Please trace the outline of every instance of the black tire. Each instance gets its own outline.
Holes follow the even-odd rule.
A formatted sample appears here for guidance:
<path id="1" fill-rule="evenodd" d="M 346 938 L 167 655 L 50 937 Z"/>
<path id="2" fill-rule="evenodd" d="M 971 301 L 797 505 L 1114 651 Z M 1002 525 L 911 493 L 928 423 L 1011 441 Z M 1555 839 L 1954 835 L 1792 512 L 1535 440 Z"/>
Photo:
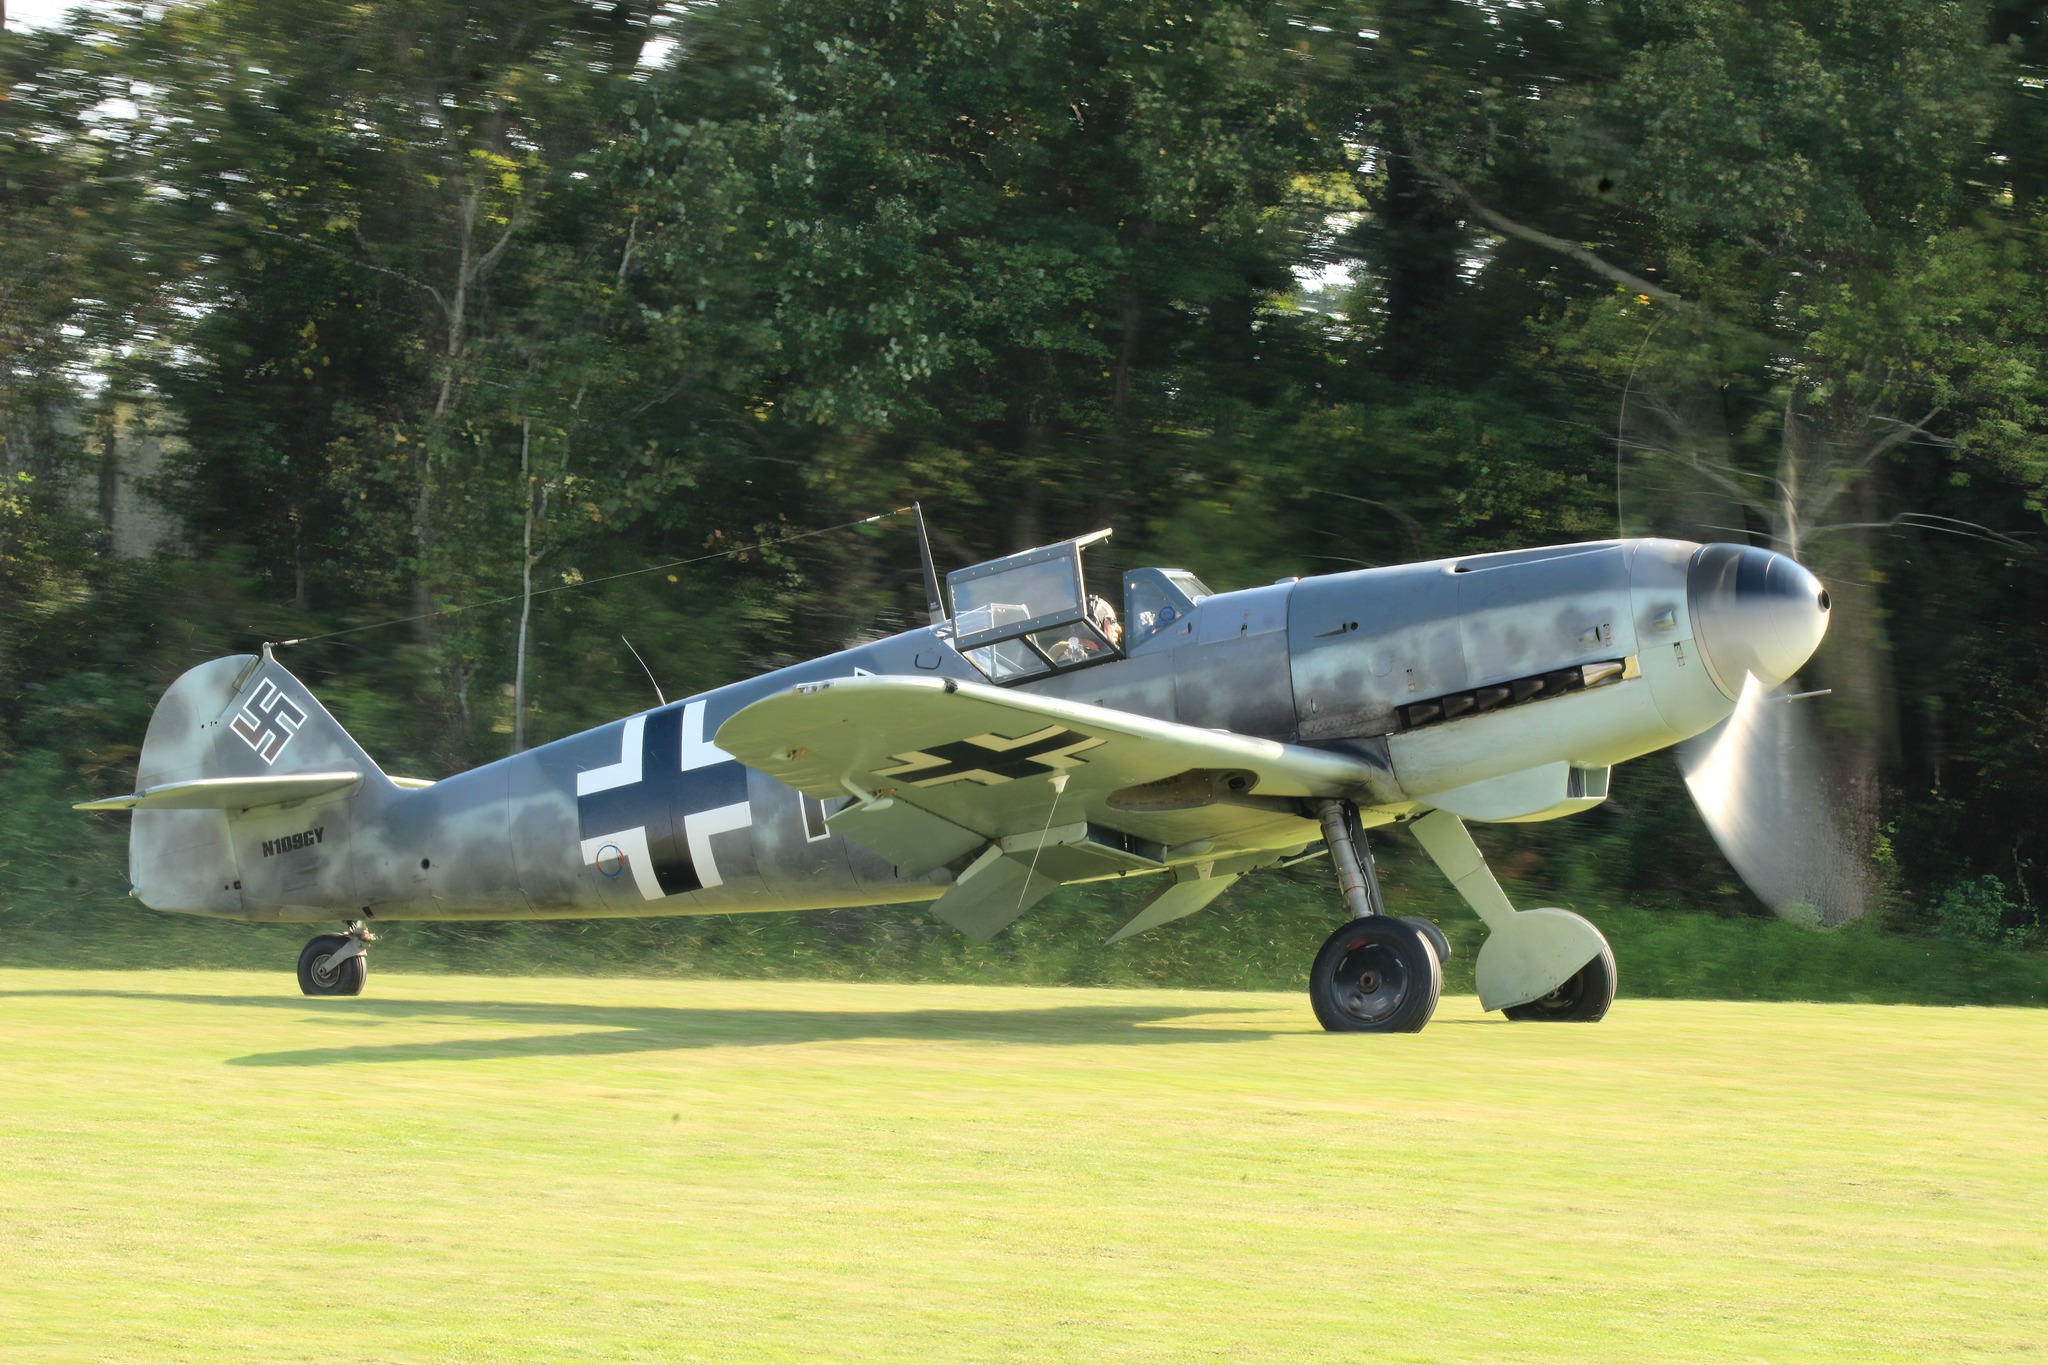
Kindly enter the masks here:
<path id="1" fill-rule="evenodd" d="M 361 993 L 367 978 L 367 961 L 364 955 L 358 954 L 344 961 L 337 969 L 324 972 L 322 960 L 345 947 L 350 941 L 345 935 L 321 935 L 309 940 L 299 956 L 297 970 L 298 980 L 303 993 L 309 996 L 355 996 Z"/>
<path id="2" fill-rule="evenodd" d="M 1327 1031 L 1386 1033 L 1421 1031 L 1433 1015 L 1441 990 L 1441 965 L 1429 937 L 1418 926 L 1400 918 L 1377 915 L 1350 921 L 1331 934 L 1317 954 L 1310 975 L 1311 1004 L 1319 1021 Z"/>
<path id="3" fill-rule="evenodd" d="M 1617 972 L 1611 948 L 1606 948 L 1549 994 L 1524 1004 L 1506 1008 L 1502 1012 L 1509 1020 L 1598 1023 L 1608 1011 L 1616 994 Z"/>
<path id="4" fill-rule="evenodd" d="M 1447 937 L 1440 926 L 1428 918 L 1416 916 L 1401 916 L 1401 920 L 1414 926 L 1428 938 L 1436 952 L 1440 964 L 1451 960 L 1452 953 Z"/>

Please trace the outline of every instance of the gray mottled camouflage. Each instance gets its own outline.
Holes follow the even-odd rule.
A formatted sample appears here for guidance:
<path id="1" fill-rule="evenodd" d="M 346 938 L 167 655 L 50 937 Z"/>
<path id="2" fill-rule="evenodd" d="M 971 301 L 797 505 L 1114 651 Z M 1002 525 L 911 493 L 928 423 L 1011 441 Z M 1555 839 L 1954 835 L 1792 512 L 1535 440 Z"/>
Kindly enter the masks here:
<path id="1" fill-rule="evenodd" d="M 865 674 L 983 681 L 940 626 L 921 628 L 657 708 L 431 784 L 411 787 L 387 777 L 295 676 L 267 655 L 219 659 L 186 672 L 161 698 L 142 750 L 137 791 L 201 779 L 355 770 L 360 783 L 285 807 L 134 811 L 130 863 L 136 896 L 156 909 L 251 920 L 532 918 L 767 911 L 926 901 L 942 896 L 976 851 L 914 876 L 826 825 L 827 806 L 716 748 L 718 728 L 748 705 L 806 683 Z M 1115 660 L 1016 685 L 1018 690 L 1211 730 L 1335 749 L 1373 769 L 1367 824 L 1427 808 L 1536 812 L 1472 818 L 1544 818 L 1597 801 L 1609 766 L 1704 731 L 1727 715 L 1734 701 L 1699 662 L 1692 575 L 1701 547 L 1673 541 L 1617 541 L 1343 573 L 1214 596 Z M 1233 873 L 1318 838 L 1313 813 L 1303 810 L 1234 855 Z M 1193 909 L 1213 898 L 1208 866 L 1169 870 Z M 1532 678 L 1595 678 L 1600 685 L 1497 699 Z"/>

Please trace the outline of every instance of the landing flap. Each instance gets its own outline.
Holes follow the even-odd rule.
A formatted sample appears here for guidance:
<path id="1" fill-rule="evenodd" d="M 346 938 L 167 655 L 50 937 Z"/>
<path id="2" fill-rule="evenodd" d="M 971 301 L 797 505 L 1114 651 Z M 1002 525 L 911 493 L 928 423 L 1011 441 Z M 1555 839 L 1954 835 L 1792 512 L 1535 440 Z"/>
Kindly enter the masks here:
<path id="1" fill-rule="evenodd" d="M 987 942 L 1004 927 L 1059 889 L 1061 882 L 1034 869 L 1029 858 L 1018 858 L 992 846 L 970 865 L 955 884 L 931 907 L 934 915 L 978 942 Z"/>
<path id="2" fill-rule="evenodd" d="M 827 827 L 889 860 L 904 875 L 917 877 L 987 844 L 987 838 L 899 800 L 887 798 L 872 800 L 857 800 L 828 816 Z"/>
<path id="3" fill-rule="evenodd" d="M 1183 882 L 1177 880 L 1153 893 L 1134 917 L 1105 942 L 1110 944 L 1197 912 L 1219 896 L 1236 880 L 1236 876 L 1227 874 L 1222 876 L 1206 876 Z M 1210 864 L 1196 864 L 1196 869 L 1214 866 Z"/>
<path id="4" fill-rule="evenodd" d="M 1258 858 L 1238 858 L 1226 860 L 1206 860 L 1176 868 L 1170 881 L 1150 894 L 1135 916 L 1105 942 L 1110 944 L 1196 913 L 1210 904 L 1247 872 L 1265 861 Z"/>

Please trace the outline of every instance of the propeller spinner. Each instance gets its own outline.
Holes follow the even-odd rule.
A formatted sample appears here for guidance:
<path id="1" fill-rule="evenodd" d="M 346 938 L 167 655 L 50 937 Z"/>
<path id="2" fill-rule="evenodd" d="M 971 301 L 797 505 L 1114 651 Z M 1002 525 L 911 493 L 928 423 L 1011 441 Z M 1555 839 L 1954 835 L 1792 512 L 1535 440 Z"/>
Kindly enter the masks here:
<path id="1" fill-rule="evenodd" d="M 1718 726 L 1680 748 L 1681 766 L 1691 795 L 1718 846 L 1752 890 L 1781 915 L 1804 922 L 1841 923 L 1862 915 L 1866 877 L 1829 800 L 1824 770 L 1806 714 L 1774 690 L 1809 660 L 1826 633 L 1830 596 L 1815 576 L 1787 556 L 1753 547 L 1716 543 L 1698 552 L 1687 578 L 1697 642 L 1716 686 L 1737 703 L 1734 712 Z"/>

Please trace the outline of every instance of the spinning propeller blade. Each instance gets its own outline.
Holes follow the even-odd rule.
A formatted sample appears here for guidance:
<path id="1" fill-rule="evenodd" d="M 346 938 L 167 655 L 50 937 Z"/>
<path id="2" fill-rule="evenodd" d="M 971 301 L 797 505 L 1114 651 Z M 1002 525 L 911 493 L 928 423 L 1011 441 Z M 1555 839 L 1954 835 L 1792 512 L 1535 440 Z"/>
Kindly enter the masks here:
<path id="1" fill-rule="evenodd" d="M 1831 803 L 1810 721 L 1804 709 L 1762 683 L 1754 674 L 1747 674 L 1735 712 L 1717 727 L 1680 747 L 1680 763 L 1688 788 L 1717 845 L 1751 889 L 1779 915 L 1800 922 L 1833 926 L 1862 916 L 1868 883 L 1863 862 L 1854 852 Z"/>

